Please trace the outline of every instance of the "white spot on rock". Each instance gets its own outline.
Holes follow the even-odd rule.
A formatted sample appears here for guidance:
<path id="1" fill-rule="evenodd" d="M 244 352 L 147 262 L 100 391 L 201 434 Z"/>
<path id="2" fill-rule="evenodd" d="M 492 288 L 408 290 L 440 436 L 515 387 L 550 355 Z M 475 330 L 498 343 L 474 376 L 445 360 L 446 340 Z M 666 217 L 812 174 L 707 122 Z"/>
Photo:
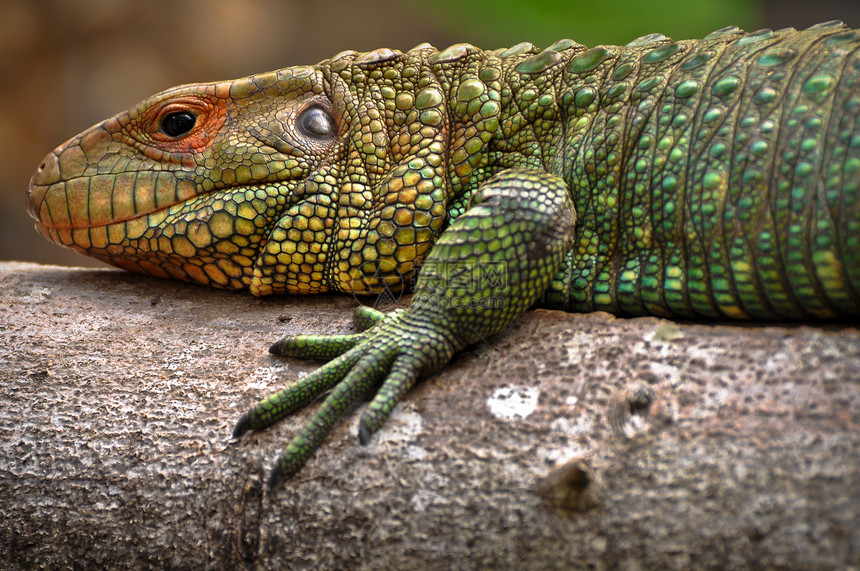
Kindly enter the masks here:
<path id="1" fill-rule="evenodd" d="M 414 511 L 418 513 L 425 512 L 429 506 L 436 505 L 445 505 L 445 498 L 439 494 L 430 491 L 422 490 L 412 496 L 410 502 Z"/>
<path id="2" fill-rule="evenodd" d="M 371 445 L 401 443 L 412 442 L 423 431 L 423 420 L 420 414 L 416 412 L 401 402 L 396 405 L 389 418 L 378 432 L 371 437 Z M 353 433 L 357 434 L 361 414 L 355 416 L 351 429 Z"/>
<path id="3" fill-rule="evenodd" d="M 428 451 L 424 448 L 415 445 L 411 445 L 406 447 L 403 453 L 403 459 L 410 461 L 418 461 L 423 460 L 429 456 Z"/>
<path id="4" fill-rule="evenodd" d="M 539 396 L 539 391 L 535 388 L 524 386 L 514 386 L 498 389 L 487 399 L 487 405 L 491 414 L 496 417 L 507 421 L 511 421 L 519 419 L 524 419 L 531 415 L 537 408 Z"/>

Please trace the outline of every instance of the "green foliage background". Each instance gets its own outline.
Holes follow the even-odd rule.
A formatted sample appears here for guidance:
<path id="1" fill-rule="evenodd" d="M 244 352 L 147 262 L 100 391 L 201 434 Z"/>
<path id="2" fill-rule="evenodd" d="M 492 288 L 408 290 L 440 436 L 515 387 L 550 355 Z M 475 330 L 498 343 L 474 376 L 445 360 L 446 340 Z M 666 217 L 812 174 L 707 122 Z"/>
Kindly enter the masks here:
<path id="1" fill-rule="evenodd" d="M 758 1 L 750 0 L 612 0 L 602 1 L 567 0 L 434 0 L 432 10 L 425 0 L 410 0 L 411 4 L 426 18 L 430 18 L 472 43 L 484 48 L 493 48 L 511 45 L 526 40 L 542 47 L 562 38 L 569 38 L 590 46 L 601 44 L 624 44 L 642 35 L 658 32 L 679 40 L 703 36 L 720 27 L 734 24 L 749 31 L 760 27 L 761 15 Z"/>

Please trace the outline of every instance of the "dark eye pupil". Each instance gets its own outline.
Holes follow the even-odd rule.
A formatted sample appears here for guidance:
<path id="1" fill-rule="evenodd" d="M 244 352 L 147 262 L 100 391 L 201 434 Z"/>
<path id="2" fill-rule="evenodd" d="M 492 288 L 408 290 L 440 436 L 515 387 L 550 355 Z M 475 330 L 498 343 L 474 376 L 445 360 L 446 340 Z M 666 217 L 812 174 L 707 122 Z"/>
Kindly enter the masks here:
<path id="1" fill-rule="evenodd" d="M 160 127 L 162 132 L 171 137 L 178 137 L 186 134 L 192 130 L 196 122 L 196 117 L 193 113 L 186 111 L 179 111 L 167 115 L 162 118 Z"/>
<path id="2" fill-rule="evenodd" d="M 328 113 L 319 107 L 311 107 L 303 112 L 297 120 L 297 125 L 300 131 L 305 135 L 317 138 L 326 138 L 333 137 L 336 133 L 334 121 Z"/>

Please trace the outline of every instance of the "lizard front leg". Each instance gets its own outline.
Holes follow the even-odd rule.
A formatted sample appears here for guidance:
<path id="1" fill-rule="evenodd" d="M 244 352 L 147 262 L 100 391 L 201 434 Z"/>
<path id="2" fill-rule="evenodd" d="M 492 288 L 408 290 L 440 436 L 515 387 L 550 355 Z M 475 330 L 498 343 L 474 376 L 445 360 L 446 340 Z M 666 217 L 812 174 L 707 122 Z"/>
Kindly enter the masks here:
<path id="1" fill-rule="evenodd" d="M 314 358 L 333 359 L 315 372 L 259 402 L 240 418 L 233 433 L 235 438 L 250 429 L 259 430 L 308 405 L 318 394 L 333 389 L 307 424 L 279 456 L 270 477 L 271 486 L 297 472 L 327 436 L 334 423 L 353 402 L 376 389 L 376 394 L 360 419 L 359 438 L 363 444 L 381 427 L 402 395 L 412 387 L 418 378 L 442 367 L 459 350 L 504 328 L 542 296 L 572 241 L 575 213 L 566 184 L 560 177 L 536 170 L 510 169 L 497 174 L 476 190 L 467 211 L 453 221 L 428 254 L 416 284 L 411 307 L 385 318 L 366 332 L 354 335 L 289 337 L 275 344 L 272 349 L 277 354 Z"/>

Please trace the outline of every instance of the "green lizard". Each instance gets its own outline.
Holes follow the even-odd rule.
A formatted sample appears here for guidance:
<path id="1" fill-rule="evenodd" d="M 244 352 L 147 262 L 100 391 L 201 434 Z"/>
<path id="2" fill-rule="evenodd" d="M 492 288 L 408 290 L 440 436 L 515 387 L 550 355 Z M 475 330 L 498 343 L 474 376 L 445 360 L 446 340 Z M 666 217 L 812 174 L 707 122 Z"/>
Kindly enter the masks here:
<path id="1" fill-rule="evenodd" d="M 582 313 L 601 309 L 617 315 L 764 320 L 857 317 L 860 313 L 860 34 L 835 21 L 802 31 L 721 29 L 700 40 L 675 42 L 661 35 L 644 36 L 624 46 L 586 47 L 566 39 L 540 51 L 528 42 L 494 52 L 459 43 L 440 52 L 424 43 L 409 51 L 345 52 L 311 67 L 291 67 L 227 82 L 187 85 L 167 90 L 69 140 L 46 157 L 31 181 L 28 205 L 39 232 L 48 239 L 127 270 L 257 294 L 337 292 L 373 293 L 415 282 L 411 307 L 387 316 L 365 309 L 356 313 L 366 331 L 351 336 L 295 336 L 274 344 L 272 353 L 330 360 L 315 372 L 260 402 L 239 419 L 234 435 L 266 427 L 329 391 L 327 398 L 276 462 L 271 481 L 296 473 L 352 402 L 376 392 L 360 420 L 359 439 L 365 443 L 416 379 L 440 368 L 460 349 L 501 330 L 532 305 Z"/>

